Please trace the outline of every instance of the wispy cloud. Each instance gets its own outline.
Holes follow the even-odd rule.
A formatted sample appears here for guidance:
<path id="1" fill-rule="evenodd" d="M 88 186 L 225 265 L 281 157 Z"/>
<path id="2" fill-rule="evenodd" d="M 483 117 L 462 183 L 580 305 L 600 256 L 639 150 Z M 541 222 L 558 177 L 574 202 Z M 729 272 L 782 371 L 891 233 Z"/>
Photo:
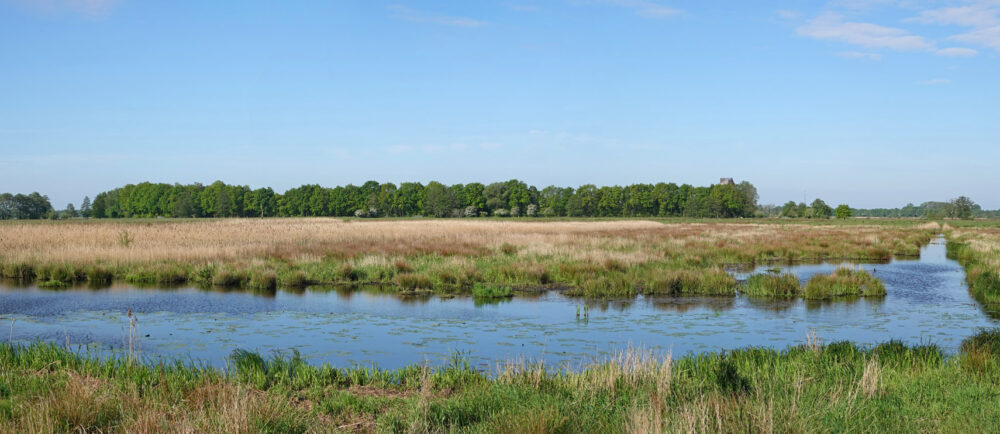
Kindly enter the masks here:
<path id="1" fill-rule="evenodd" d="M 952 80 L 945 78 L 934 78 L 936 79 L 932 79 L 921 81 L 919 81 L 918 84 L 923 85 L 939 85 L 948 84 L 952 82 Z"/>
<path id="2" fill-rule="evenodd" d="M 805 23 L 796 30 L 799 35 L 816 39 L 837 41 L 871 49 L 884 49 L 898 51 L 923 51 L 943 56 L 956 57 L 969 57 L 978 54 L 977 50 L 964 47 L 952 47 L 940 48 L 933 42 L 922 36 L 914 34 L 905 29 L 885 26 L 873 23 L 845 21 L 841 15 L 834 13 L 826 13 Z M 863 57 L 852 55 L 858 52 L 840 53 L 846 57 Z"/>
<path id="3" fill-rule="evenodd" d="M 944 56 L 957 57 L 971 57 L 977 55 L 978 51 L 974 49 L 961 47 L 951 47 L 947 48 L 939 49 L 934 53 Z"/>
<path id="4" fill-rule="evenodd" d="M 852 51 L 843 52 L 837 53 L 838 56 L 851 59 L 857 59 L 878 61 L 882 59 L 882 55 L 878 53 L 864 52 Z"/>
<path id="5" fill-rule="evenodd" d="M 486 26 L 489 22 L 471 18 L 445 15 L 418 11 L 402 5 L 395 4 L 387 7 L 392 13 L 392 17 L 416 23 L 427 23 L 457 27 L 473 28 Z"/>
<path id="6" fill-rule="evenodd" d="M 928 50 L 933 49 L 933 45 L 923 37 L 914 35 L 903 29 L 883 26 L 871 23 L 844 21 L 840 15 L 833 13 L 827 13 L 809 21 L 796 30 L 799 35 L 821 40 L 833 40 L 870 48 L 882 48 L 903 51 Z"/>
<path id="7" fill-rule="evenodd" d="M 1000 21 L 997 17 L 996 3 L 981 3 L 958 7 L 951 7 L 921 11 L 917 16 L 906 21 L 945 25 L 954 25 L 970 27 L 986 27 L 1000 25 Z"/>
<path id="8" fill-rule="evenodd" d="M 929 24 L 970 28 L 967 32 L 955 35 L 948 39 L 980 45 L 1000 50 L 1000 1 L 991 0 L 978 1 L 962 6 L 933 9 L 923 11 L 907 21 Z M 948 49 L 952 55 L 972 55 L 971 51 L 957 51 Z"/>
<path id="9" fill-rule="evenodd" d="M 996 50 L 1000 50 L 1000 26 L 995 26 L 993 27 L 979 28 L 966 33 L 953 36 L 952 39 L 964 42 L 987 46 Z"/>
<path id="10" fill-rule="evenodd" d="M 682 14 L 682 10 L 670 7 L 653 1 L 645 0 L 591 0 L 582 2 L 583 3 L 613 6 L 625 8 L 633 10 L 636 15 L 649 18 L 664 18 L 671 17 Z"/>

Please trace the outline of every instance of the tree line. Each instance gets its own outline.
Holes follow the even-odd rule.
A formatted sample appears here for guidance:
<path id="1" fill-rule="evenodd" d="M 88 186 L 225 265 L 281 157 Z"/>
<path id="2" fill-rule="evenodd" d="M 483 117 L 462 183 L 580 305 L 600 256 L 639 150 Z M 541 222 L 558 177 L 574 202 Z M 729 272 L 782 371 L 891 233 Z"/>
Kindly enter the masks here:
<path id="1" fill-rule="evenodd" d="M 867 217 L 906 218 L 925 218 L 930 219 L 953 218 L 965 219 L 974 218 L 995 218 L 1000 217 L 1000 210 L 986 210 L 966 196 L 960 196 L 947 202 L 931 201 L 916 205 L 910 203 L 900 208 L 886 208 L 858 209 L 854 210 L 856 216 Z"/>
<path id="2" fill-rule="evenodd" d="M 42 195 L 37 192 L 26 194 L 18 194 L 4 193 L 0 194 L 0 220 L 7 219 L 33 219 L 52 218 L 55 212 L 47 196 Z"/>
<path id="3" fill-rule="evenodd" d="M 434 181 L 428 183 L 406 182 L 398 184 L 370 181 L 360 185 L 325 187 L 313 184 L 293 188 L 279 194 L 270 188 L 252 189 L 244 185 L 231 185 L 218 181 L 209 185 L 150 183 L 131 184 L 96 195 L 84 216 L 100 218 L 145 217 L 218 217 L 325 216 L 386 217 L 428 216 L 438 217 L 525 216 L 610 217 L 677 216 L 718 218 L 753 217 L 757 208 L 758 195 L 755 187 L 748 182 L 697 187 L 686 184 L 665 183 L 599 187 L 589 183 L 578 188 L 551 186 L 540 189 L 513 178 L 506 182 L 445 185 Z"/>

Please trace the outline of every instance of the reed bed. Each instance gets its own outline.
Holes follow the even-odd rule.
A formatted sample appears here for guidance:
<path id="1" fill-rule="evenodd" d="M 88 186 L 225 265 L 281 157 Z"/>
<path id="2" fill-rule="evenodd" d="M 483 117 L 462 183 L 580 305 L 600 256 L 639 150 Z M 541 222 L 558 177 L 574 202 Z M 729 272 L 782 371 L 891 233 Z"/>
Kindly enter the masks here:
<path id="1" fill-rule="evenodd" d="M 995 431 L 1000 429 L 1000 330 L 981 331 L 964 342 L 958 355 L 946 355 L 933 345 L 908 345 L 895 341 L 865 348 L 848 342 L 816 343 L 780 350 L 754 348 L 678 357 L 633 348 L 578 368 L 548 366 L 542 361 L 520 361 L 500 364 L 495 371 L 479 372 L 460 356 L 441 366 L 413 365 L 395 370 L 361 367 L 310 366 L 295 354 L 265 358 L 253 352 L 235 351 L 226 369 L 218 370 L 182 362 L 131 363 L 125 359 L 86 357 L 52 344 L 0 345 L 0 432 L 611 432 L 862 432 Z"/>
<path id="2" fill-rule="evenodd" d="M 939 231 L 935 228 L 897 225 L 845 225 L 726 223 L 666 223 L 636 220 L 607 221 L 455 220 L 353 220 L 310 218 L 306 219 L 251 219 L 136 221 L 8 222 L 0 223 L 0 274 L 6 277 L 37 281 L 56 286 L 78 282 L 105 282 L 114 278 L 142 284 L 166 284 L 191 283 L 272 290 L 277 286 L 293 287 L 314 284 L 349 284 L 370 283 L 396 285 L 402 291 L 468 292 L 477 283 L 527 288 L 550 287 L 572 288 L 584 294 L 689 293 L 725 295 L 735 293 L 735 282 L 723 276 L 725 268 L 777 261 L 782 262 L 837 260 L 885 261 L 895 256 L 912 256 Z"/>

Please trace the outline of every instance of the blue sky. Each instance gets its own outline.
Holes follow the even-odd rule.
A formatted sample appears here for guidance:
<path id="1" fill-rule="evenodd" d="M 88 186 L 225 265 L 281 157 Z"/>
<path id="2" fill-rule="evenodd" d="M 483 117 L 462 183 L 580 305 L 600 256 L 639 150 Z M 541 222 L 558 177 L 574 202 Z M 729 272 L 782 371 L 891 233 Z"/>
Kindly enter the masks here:
<path id="1" fill-rule="evenodd" d="M 1000 1 L 861 0 L 745 2 L 623 0 L 411 1 L 399 0 L 262 2 L 252 1 L 0 0 L 0 191 L 48 193 L 57 208 L 115 186 L 138 182 L 225 182 L 285 189 L 305 183 L 339 185 L 370 180 L 460 183 L 518 178 L 534 185 L 622 184 L 665 181 L 706 185 L 724 176 L 754 182 L 765 204 L 813 198 L 860 207 L 894 206 L 968 195 L 987 208 L 1000 208 L 997 168 L 1000 155 Z"/>

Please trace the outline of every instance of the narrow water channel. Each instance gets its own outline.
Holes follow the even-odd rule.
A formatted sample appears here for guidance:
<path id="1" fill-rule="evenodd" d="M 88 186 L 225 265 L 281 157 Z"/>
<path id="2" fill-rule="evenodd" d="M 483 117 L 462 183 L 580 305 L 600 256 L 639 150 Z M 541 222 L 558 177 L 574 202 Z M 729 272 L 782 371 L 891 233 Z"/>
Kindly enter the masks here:
<path id="1" fill-rule="evenodd" d="M 300 292 L 279 291 L 273 298 L 241 292 L 212 292 L 194 288 L 152 289 L 119 285 L 97 290 L 82 288 L 54 291 L 30 287 L 0 286 L 0 318 L 6 318 L 1 336 L 25 343 L 37 339 L 90 348 L 94 352 L 120 351 L 127 331 L 125 313 L 129 309 L 139 317 L 139 345 L 145 358 L 179 357 L 222 367 L 231 351 L 240 348 L 265 353 L 296 350 L 311 363 L 327 362 L 337 366 L 360 364 L 392 368 L 418 362 L 444 363 L 457 351 L 483 369 L 508 360 L 544 359 L 546 363 L 576 366 L 632 346 L 680 355 L 753 346 L 784 347 L 803 343 L 811 330 L 824 342 L 847 339 L 867 345 L 897 338 L 909 343 L 934 343 L 953 353 L 963 339 L 982 327 L 996 327 L 1000 322 L 990 317 L 968 294 L 962 266 L 946 258 L 943 240 L 937 240 L 922 249 L 920 260 L 895 260 L 887 264 L 860 264 L 885 282 L 888 294 L 885 298 L 816 303 L 799 300 L 775 301 L 742 297 L 702 298 L 645 297 L 605 300 L 582 300 L 552 292 L 490 304 L 477 304 L 470 298 L 407 298 L 367 291 L 344 292 L 315 290 Z M 803 281 L 813 274 L 832 272 L 839 264 L 785 266 L 783 271 L 797 274 Z"/>

